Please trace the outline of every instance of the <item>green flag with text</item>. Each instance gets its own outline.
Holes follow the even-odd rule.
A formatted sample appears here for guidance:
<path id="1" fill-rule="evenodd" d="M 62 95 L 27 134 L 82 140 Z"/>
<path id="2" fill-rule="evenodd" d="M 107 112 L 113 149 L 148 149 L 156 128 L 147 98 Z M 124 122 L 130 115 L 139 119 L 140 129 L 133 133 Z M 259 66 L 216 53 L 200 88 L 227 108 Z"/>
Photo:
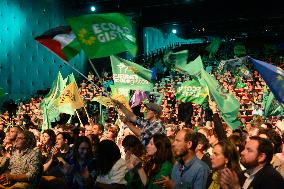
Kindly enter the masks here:
<path id="1" fill-rule="evenodd" d="M 176 94 L 176 98 L 177 100 L 181 100 L 183 102 L 190 102 L 198 104 L 203 104 L 204 101 L 208 95 L 209 92 L 207 87 L 205 83 L 205 85 L 200 85 L 202 84 L 198 81 L 196 80 L 192 80 L 190 81 L 184 82 L 177 90 Z"/>
<path id="2" fill-rule="evenodd" d="M 145 68 L 133 62 L 114 56 L 110 56 L 112 68 L 113 75 L 114 85 L 118 88 L 122 87 L 126 89 L 138 90 L 149 91 L 153 89 L 153 84 L 151 83 L 152 71 Z"/>
<path id="3" fill-rule="evenodd" d="M 106 57 L 111 55 L 120 53 L 125 51 L 129 51 L 133 56 L 136 56 L 137 50 L 136 39 L 135 35 L 130 19 L 126 16 L 122 14 L 118 13 L 106 13 L 104 14 L 93 14 L 72 18 L 67 19 L 67 21 L 70 25 L 78 40 L 82 48 L 86 54 L 90 58 L 95 58 Z"/>
<path id="4" fill-rule="evenodd" d="M 232 96 L 227 90 L 225 90 L 223 86 L 219 84 L 219 82 L 212 76 L 204 70 L 202 60 L 200 56 L 198 56 L 195 60 L 187 64 L 187 65 L 181 68 L 185 71 L 190 75 L 195 75 L 199 80 L 203 80 L 206 84 L 209 90 L 210 97 L 215 101 L 220 111 L 220 115 L 224 120 L 230 128 L 235 129 L 242 125 L 241 124 L 237 117 L 240 107 L 240 105 L 237 99 Z"/>

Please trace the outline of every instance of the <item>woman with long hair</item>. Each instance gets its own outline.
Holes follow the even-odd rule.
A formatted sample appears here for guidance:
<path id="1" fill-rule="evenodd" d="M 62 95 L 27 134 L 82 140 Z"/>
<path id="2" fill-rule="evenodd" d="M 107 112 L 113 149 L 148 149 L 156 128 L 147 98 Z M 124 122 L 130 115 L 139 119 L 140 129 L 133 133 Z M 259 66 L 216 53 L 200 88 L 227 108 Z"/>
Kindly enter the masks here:
<path id="1" fill-rule="evenodd" d="M 68 188 L 75 189 L 81 189 L 90 188 L 93 183 L 95 182 L 94 180 L 95 176 L 93 164 L 93 159 L 91 142 L 88 137 L 84 136 L 80 136 L 75 140 L 73 148 L 73 157 L 71 161 L 67 164 L 64 165 L 64 168 L 65 176 L 68 186 Z"/>
<path id="2" fill-rule="evenodd" d="M 39 147 L 42 153 L 42 156 L 44 164 L 43 166 L 44 168 L 44 173 L 46 173 L 50 167 L 51 165 L 52 149 L 54 148 L 56 141 L 56 136 L 54 131 L 50 129 L 46 129 L 42 134 L 42 138 L 41 145 Z"/>
<path id="3" fill-rule="evenodd" d="M 239 154 L 235 145 L 229 141 L 227 140 L 222 140 L 215 144 L 213 148 L 213 153 L 211 157 L 212 168 L 213 170 L 212 180 L 210 184 L 209 189 L 219 189 L 220 187 L 219 183 L 218 182 L 218 173 L 222 170 L 226 168 L 233 170 L 238 174 L 239 179 L 242 183 L 240 184 L 243 184 L 244 180 L 244 175 L 242 175 L 242 171 L 240 166 L 239 155 Z"/>
<path id="4" fill-rule="evenodd" d="M 161 188 L 157 185 L 155 185 L 155 181 L 162 179 L 162 176 L 170 176 L 171 174 L 172 168 L 174 161 L 173 155 L 172 152 L 171 143 L 168 137 L 164 135 L 158 134 L 154 134 L 146 148 L 147 154 L 149 159 L 148 159 L 144 165 L 142 165 L 142 160 L 137 157 L 133 155 L 131 155 L 132 161 L 135 163 L 133 163 L 138 171 L 138 173 L 142 182 L 146 189 L 147 188 L 148 189 Z"/>
<path id="5" fill-rule="evenodd" d="M 45 130 L 42 134 L 42 139 L 40 147 L 43 156 L 48 155 L 53 147 L 55 146 L 56 140 L 56 136 L 54 131 L 50 129 Z"/>

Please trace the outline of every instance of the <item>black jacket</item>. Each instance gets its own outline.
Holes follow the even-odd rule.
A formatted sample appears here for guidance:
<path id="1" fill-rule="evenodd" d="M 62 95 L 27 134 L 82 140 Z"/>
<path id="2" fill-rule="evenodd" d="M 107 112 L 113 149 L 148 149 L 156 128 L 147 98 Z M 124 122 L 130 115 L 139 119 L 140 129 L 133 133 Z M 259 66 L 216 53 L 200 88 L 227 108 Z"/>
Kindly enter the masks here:
<path id="1" fill-rule="evenodd" d="M 283 189 L 284 187 L 284 180 L 280 173 L 273 168 L 272 165 L 265 165 L 261 170 L 257 172 L 253 180 L 250 184 L 248 188 L 259 189 Z"/>

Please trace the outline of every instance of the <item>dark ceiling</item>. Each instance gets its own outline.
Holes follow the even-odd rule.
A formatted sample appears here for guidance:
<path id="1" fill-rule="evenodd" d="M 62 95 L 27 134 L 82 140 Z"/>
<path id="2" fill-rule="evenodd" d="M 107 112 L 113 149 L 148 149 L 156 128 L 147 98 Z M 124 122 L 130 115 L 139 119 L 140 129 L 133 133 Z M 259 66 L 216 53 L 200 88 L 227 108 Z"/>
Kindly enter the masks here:
<path id="1" fill-rule="evenodd" d="M 284 36 L 284 9 L 281 4 L 281 0 L 277 1 L 273 0 L 268 1 L 242 0 L 143 0 L 71 0 L 61 0 L 66 2 L 75 10 L 79 10 L 83 12 L 90 13 L 89 6 L 95 5 L 98 13 L 111 12 L 120 12 L 131 16 L 136 23 L 143 27 L 156 27 L 161 29 L 165 32 L 169 31 L 175 26 L 178 30 L 178 35 L 184 38 L 213 35 L 234 36 Z"/>

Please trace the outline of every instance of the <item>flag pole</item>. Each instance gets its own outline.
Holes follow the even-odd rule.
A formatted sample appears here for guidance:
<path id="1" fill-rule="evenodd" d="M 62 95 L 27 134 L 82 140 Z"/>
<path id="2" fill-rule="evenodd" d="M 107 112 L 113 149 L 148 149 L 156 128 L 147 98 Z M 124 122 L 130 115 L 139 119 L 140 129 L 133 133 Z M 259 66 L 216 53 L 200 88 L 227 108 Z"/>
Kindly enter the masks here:
<path id="1" fill-rule="evenodd" d="M 84 105 L 84 109 L 86 113 L 88 120 L 89 124 L 90 122 L 90 118 L 85 106 Z"/>
<path id="2" fill-rule="evenodd" d="M 6 125 L 7 123 L 8 122 L 1 117 L 0 118 Z"/>
<path id="3" fill-rule="evenodd" d="M 100 79 L 100 75 L 98 73 L 91 60 L 92 59 L 88 59 L 90 64 L 91 64 L 92 68 L 99 79 Z"/>
<path id="4" fill-rule="evenodd" d="M 77 116 L 79 120 L 81 127 L 85 127 L 84 126 L 77 111 L 76 109 L 75 111 Z"/>
<path id="5" fill-rule="evenodd" d="M 88 79 L 88 77 L 87 77 L 77 69 L 66 61 L 64 61 L 65 64 L 70 67 L 78 73 L 83 77 L 92 84 L 98 89 L 100 89 L 94 82 Z"/>

